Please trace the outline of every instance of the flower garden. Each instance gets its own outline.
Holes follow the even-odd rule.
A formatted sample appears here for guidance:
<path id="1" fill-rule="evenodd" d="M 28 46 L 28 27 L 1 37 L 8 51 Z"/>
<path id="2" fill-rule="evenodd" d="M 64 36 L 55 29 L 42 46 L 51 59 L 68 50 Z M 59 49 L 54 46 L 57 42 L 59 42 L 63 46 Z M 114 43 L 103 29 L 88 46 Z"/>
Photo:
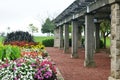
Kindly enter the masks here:
<path id="1" fill-rule="evenodd" d="M 33 37 L 27 32 L 18 31 L 10 33 L 9 33 L 3 42 L 4 43 L 0 43 L 0 80 L 57 80 L 57 76 L 56 75 L 57 73 L 55 65 L 54 66 L 51 60 L 50 61 L 49 55 L 45 49 L 44 45 L 43 45 L 40 43 L 34 42 Z"/>

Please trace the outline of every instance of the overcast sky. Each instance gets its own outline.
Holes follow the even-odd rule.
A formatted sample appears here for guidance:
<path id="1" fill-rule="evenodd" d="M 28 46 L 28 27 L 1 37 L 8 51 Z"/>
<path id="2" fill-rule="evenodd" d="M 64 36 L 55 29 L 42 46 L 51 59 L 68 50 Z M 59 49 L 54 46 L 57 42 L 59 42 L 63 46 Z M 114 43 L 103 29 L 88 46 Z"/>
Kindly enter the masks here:
<path id="1" fill-rule="evenodd" d="M 22 30 L 26 31 L 27 29 L 28 31 L 28 26 L 30 23 L 34 23 L 32 24 L 39 28 L 39 32 L 40 31 L 41 25 L 42 22 L 48 17 L 54 18 L 70 5 L 74 0 L 0 0 L 0 32 L 7 31 L 7 27 L 10 27 L 11 31 Z"/>

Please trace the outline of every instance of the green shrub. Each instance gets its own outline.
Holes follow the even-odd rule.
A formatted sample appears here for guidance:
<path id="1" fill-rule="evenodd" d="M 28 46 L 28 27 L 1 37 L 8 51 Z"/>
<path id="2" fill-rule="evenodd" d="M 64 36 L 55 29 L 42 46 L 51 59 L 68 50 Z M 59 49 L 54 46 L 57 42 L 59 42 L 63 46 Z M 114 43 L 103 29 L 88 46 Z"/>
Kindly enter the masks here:
<path id="1" fill-rule="evenodd" d="M 21 54 L 20 48 L 16 46 L 6 45 L 5 46 L 1 44 L 0 45 L 0 60 L 8 59 L 9 60 L 14 60 L 21 57 L 21 55 L 20 52 Z"/>
<path id="2" fill-rule="evenodd" d="M 8 44 L 8 42 L 17 41 L 21 41 L 34 42 L 33 37 L 32 35 L 27 32 L 19 31 L 14 32 L 8 33 L 6 37 L 5 36 L 5 41 L 3 42 L 7 42 Z"/>
<path id="3" fill-rule="evenodd" d="M 2 46 L 0 42 L 0 60 L 2 60 L 4 52 L 4 47 L 3 44 Z"/>
<path id="4" fill-rule="evenodd" d="M 100 44 L 99 42 L 100 48 L 103 48 L 104 44 L 103 46 L 103 40 L 100 40 Z M 82 46 L 85 47 L 85 40 L 86 39 L 82 38 Z"/>
<path id="5" fill-rule="evenodd" d="M 53 47 L 54 45 L 54 39 L 46 39 L 42 41 L 42 44 L 46 47 Z"/>
<path id="6" fill-rule="evenodd" d="M 0 36 L 0 42 L 3 42 L 4 41 L 4 37 Z"/>

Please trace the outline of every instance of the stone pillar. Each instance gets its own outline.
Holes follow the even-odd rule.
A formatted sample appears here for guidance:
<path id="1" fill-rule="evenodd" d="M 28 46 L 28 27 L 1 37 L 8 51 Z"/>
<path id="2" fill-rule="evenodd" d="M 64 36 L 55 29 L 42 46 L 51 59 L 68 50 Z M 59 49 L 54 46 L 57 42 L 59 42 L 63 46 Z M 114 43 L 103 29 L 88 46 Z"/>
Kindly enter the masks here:
<path id="1" fill-rule="evenodd" d="M 60 46 L 59 42 L 60 44 L 59 33 L 59 28 L 55 28 L 54 31 L 54 47 L 59 47 Z"/>
<path id="2" fill-rule="evenodd" d="M 100 37 L 99 33 L 100 27 L 100 23 L 96 23 L 96 25 L 95 30 L 96 28 L 95 32 L 96 30 L 95 36 L 96 34 L 95 41 L 95 49 L 99 49 L 100 47 Z"/>
<path id="3" fill-rule="evenodd" d="M 67 24 L 64 24 L 64 53 L 68 53 L 69 51 L 69 24 L 65 23 Z"/>
<path id="4" fill-rule="evenodd" d="M 83 27 L 79 26 L 78 29 L 78 47 L 81 47 L 82 45 L 81 39 L 82 37 L 81 32 L 81 28 Z"/>
<path id="5" fill-rule="evenodd" d="M 59 44 L 60 44 L 59 48 L 62 49 L 63 49 L 63 27 L 61 25 L 59 28 L 59 32 L 60 36 L 59 34 L 60 40 L 59 38 L 60 42 Z"/>
<path id="6" fill-rule="evenodd" d="M 120 3 L 115 3 L 111 5 L 111 74 L 109 78 L 109 80 L 120 80 Z"/>
<path id="7" fill-rule="evenodd" d="M 95 34 L 94 36 L 95 30 L 95 25 L 93 20 L 93 16 L 89 14 L 88 13 L 85 17 L 85 59 L 84 66 L 89 67 L 94 67 L 95 65 L 94 58 L 95 46 L 95 42 L 94 38 Z"/>
<path id="8" fill-rule="evenodd" d="M 73 20 L 72 23 L 72 58 L 78 58 L 78 22 Z"/>

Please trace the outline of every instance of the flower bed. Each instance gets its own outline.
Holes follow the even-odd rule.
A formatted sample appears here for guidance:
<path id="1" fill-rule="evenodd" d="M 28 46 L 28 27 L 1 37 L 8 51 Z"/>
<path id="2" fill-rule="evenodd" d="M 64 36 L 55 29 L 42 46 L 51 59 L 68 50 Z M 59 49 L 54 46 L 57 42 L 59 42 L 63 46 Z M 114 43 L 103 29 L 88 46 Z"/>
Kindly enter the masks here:
<path id="1" fill-rule="evenodd" d="M 53 80 L 57 79 L 56 75 L 56 71 L 55 66 L 51 63 L 52 62 L 46 59 L 48 58 L 44 59 L 41 57 L 32 58 L 28 57 L 23 57 L 18 59 L 17 59 L 13 61 L 9 60 L 4 61 L 6 62 L 0 61 L 1 66 L 0 64 L 0 80 Z"/>
<path id="2" fill-rule="evenodd" d="M 55 67 L 52 63 L 48 58 L 48 54 L 45 50 L 45 47 L 41 44 L 34 45 L 28 46 L 28 45 L 20 47 L 16 46 L 6 45 L 2 45 L 1 43 L 0 50 L 1 48 L 0 53 L 1 57 L 0 62 L 0 80 L 57 80 L 57 75 L 56 77 L 57 72 Z M 16 50 L 20 53 L 17 53 L 18 56 L 14 58 L 11 57 L 15 56 L 12 54 L 16 54 Z"/>

